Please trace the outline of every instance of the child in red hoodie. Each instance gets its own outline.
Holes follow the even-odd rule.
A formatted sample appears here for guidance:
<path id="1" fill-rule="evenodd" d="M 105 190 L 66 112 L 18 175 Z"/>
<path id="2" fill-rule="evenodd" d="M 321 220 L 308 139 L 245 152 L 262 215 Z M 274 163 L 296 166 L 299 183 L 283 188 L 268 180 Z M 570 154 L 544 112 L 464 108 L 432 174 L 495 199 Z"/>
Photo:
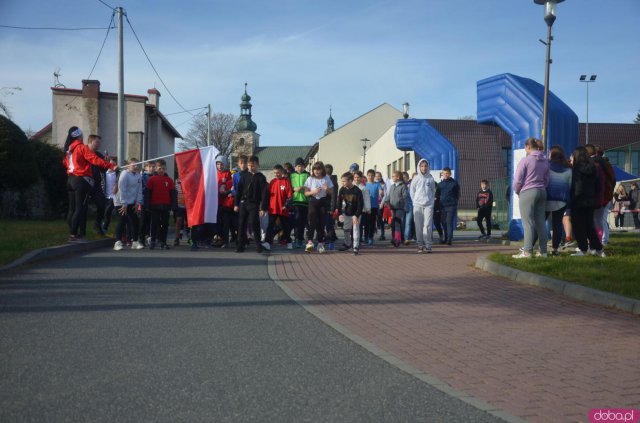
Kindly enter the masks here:
<path id="1" fill-rule="evenodd" d="M 149 208 L 151 212 L 151 239 L 149 245 L 149 249 L 154 249 L 158 241 L 161 249 L 169 249 L 166 243 L 169 217 L 169 212 L 177 207 L 177 195 L 174 182 L 165 172 L 166 168 L 166 163 L 163 159 L 156 162 L 156 168 L 157 174 L 153 176 L 147 181 L 145 193 L 149 200 L 144 202 Z"/>
<path id="2" fill-rule="evenodd" d="M 217 225 L 216 235 L 220 238 L 221 242 L 220 248 L 228 248 L 230 239 L 229 235 L 234 217 L 233 177 L 227 167 L 227 158 L 221 155 L 216 158 L 219 197 L 218 198 Z"/>
<path id="3" fill-rule="evenodd" d="M 293 196 L 292 186 L 284 168 L 280 164 L 273 167 L 275 178 L 270 181 L 269 186 L 269 223 L 267 231 L 267 235 L 265 241 L 262 245 L 266 250 L 270 250 L 275 234 L 276 221 L 279 219 L 285 242 L 286 241 L 288 249 L 292 249 L 293 245 L 290 236 L 288 204 Z"/>

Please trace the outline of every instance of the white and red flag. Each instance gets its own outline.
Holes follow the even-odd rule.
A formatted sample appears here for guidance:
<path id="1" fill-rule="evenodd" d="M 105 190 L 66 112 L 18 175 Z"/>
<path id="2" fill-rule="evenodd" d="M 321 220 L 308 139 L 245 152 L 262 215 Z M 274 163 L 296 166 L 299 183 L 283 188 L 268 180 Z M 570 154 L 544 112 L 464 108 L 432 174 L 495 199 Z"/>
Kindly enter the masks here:
<path id="1" fill-rule="evenodd" d="M 216 158 L 219 153 L 213 145 L 201 149 L 197 149 L 176 153 L 175 158 L 185 200 L 188 224 L 192 226 L 207 223 L 216 223 L 218 204 L 218 192 Z"/>

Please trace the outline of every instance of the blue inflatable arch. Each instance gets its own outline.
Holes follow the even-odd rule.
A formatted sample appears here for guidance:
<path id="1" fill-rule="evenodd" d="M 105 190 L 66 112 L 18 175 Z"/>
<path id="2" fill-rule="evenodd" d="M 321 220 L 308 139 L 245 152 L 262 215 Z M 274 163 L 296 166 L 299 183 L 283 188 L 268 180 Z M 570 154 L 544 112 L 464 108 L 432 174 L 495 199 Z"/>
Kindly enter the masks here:
<path id="1" fill-rule="evenodd" d="M 444 167 L 448 167 L 452 169 L 454 177 L 458 177 L 458 153 L 456 148 L 452 143 L 433 127 L 425 119 L 401 119 L 397 121 L 394 135 L 396 147 L 403 151 L 414 151 L 429 162 L 431 171 L 439 182 L 438 174 Z"/>
<path id="2" fill-rule="evenodd" d="M 512 137 L 512 146 L 511 181 L 517 165 L 524 156 L 524 143 L 528 137 L 541 138 L 544 91 L 544 86 L 532 80 L 511 74 L 506 73 L 488 78 L 477 82 L 477 121 L 481 124 L 494 124 L 500 127 Z M 577 115 L 563 102 L 551 92 L 549 92 L 548 107 L 547 142 L 549 146 L 561 145 L 568 157 L 578 144 L 579 125 Z M 519 240 L 523 238 L 523 233 L 517 196 L 511 191 L 509 237 L 513 240 Z"/>

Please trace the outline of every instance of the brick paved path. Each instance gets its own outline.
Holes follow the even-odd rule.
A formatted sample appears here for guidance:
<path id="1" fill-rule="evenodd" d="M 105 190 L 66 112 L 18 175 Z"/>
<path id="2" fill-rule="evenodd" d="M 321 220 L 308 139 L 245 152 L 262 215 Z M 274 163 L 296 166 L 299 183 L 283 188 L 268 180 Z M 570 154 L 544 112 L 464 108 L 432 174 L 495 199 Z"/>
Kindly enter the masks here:
<path id="1" fill-rule="evenodd" d="M 640 318 L 578 302 L 541 289 L 522 285 L 475 269 L 473 265 L 478 253 L 494 250 L 513 250 L 513 248 L 468 242 L 446 247 L 436 246 L 433 255 L 418 255 L 413 247 L 394 248 L 385 246 L 364 249 L 358 257 L 343 253 L 320 255 L 290 254 L 272 256 L 278 278 L 300 298 L 354 333 L 407 363 L 455 388 L 511 414 L 532 422 L 587 421 L 590 408 L 640 408 Z"/>

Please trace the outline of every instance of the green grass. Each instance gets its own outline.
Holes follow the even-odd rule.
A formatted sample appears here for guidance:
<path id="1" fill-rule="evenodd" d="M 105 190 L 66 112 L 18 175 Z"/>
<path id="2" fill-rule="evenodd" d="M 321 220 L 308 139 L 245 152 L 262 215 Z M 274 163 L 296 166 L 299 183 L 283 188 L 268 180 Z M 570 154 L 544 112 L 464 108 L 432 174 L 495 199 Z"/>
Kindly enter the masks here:
<path id="1" fill-rule="evenodd" d="M 47 247 L 66 244 L 69 236 L 69 230 L 65 221 L 61 220 L 28 220 L 0 219 L 0 226 L 2 229 L 2 237 L 0 237 L 0 266 L 4 266 L 32 250 Z M 91 240 L 101 238 L 90 230 L 92 224 L 88 224 L 87 238 Z"/>
<path id="2" fill-rule="evenodd" d="M 570 257 L 569 252 L 557 257 L 524 259 L 513 259 L 510 254 L 495 253 L 489 256 L 490 260 L 513 268 L 562 280 L 635 299 L 640 299 L 640 233 L 628 233 L 616 234 L 612 233 L 609 245 L 605 249 L 607 258 L 592 257 Z"/>

